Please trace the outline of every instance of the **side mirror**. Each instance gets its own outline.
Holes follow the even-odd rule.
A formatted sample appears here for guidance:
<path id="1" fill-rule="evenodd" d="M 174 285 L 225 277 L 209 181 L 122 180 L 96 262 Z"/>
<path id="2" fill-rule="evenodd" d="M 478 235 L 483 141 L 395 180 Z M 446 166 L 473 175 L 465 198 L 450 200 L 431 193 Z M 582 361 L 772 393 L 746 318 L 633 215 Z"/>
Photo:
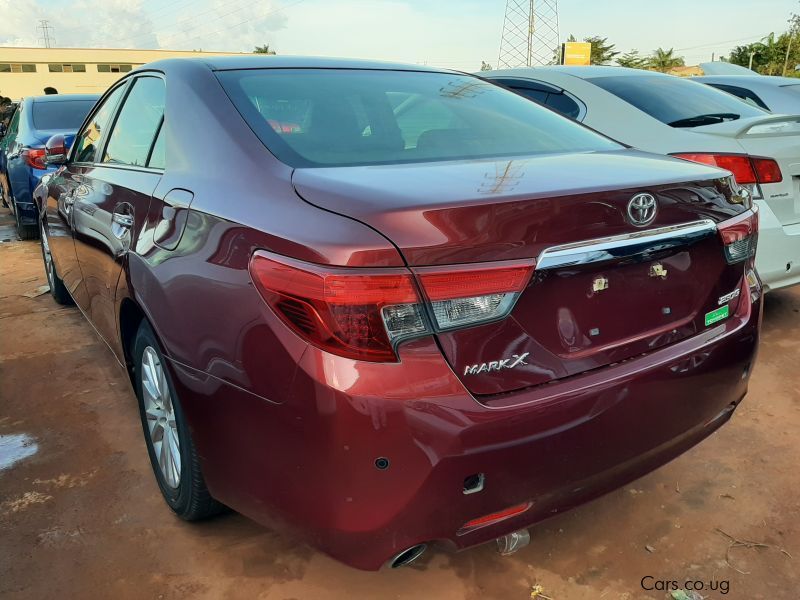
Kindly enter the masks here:
<path id="1" fill-rule="evenodd" d="M 51 137 L 47 142 L 45 146 L 45 150 L 44 163 L 52 165 L 60 165 L 66 163 L 68 150 L 66 144 L 64 136 L 60 134 L 58 134 Z"/>

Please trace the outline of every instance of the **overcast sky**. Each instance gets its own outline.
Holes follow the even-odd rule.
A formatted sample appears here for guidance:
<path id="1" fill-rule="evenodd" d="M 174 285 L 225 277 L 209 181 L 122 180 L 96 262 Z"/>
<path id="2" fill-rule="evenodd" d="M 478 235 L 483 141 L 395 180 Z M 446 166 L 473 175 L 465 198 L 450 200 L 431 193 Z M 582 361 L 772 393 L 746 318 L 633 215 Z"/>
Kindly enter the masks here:
<path id="1" fill-rule="evenodd" d="M 194 49 L 250 52 L 254 45 L 268 43 L 281 54 L 327 55 L 382 59 L 429 64 L 474 71 L 483 59 L 496 66 L 506 0 L 76 0 L 0 0 L 0 45 L 39 46 L 41 34 L 36 29 L 39 19 L 49 19 L 57 46 L 132 48 Z M 610 0 L 599 2 L 560 0 L 560 31 L 562 40 L 572 33 L 579 38 L 592 35 L 607 36 L 622 52 L 634 48 L 645 54 L 657 47 L 673 47 L 691 65 L 728 52 L 735 45 L 755 41 L 773 31 L 782 32 L 792 11 L 800 11 L 798 0 L 675 0 L 655 3 L 644 0 Z"/>

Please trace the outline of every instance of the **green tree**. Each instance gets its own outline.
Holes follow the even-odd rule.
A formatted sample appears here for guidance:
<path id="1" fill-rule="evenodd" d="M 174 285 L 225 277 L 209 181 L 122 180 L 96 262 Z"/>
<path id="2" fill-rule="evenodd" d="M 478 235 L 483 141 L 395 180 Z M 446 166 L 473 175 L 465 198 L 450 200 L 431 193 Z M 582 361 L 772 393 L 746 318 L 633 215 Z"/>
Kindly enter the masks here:
<path id="1" fill-rule="evenodd" d="M 619 57 L 616 61 L 618 65 L 623 67 L 645 69 L 648 65 L 648 59 L 641 56 L 638 50 L 634 49 Z"/>
<path id="2" fill-rule="evenodd" d="M 262 46 L 256 46 L 253 52 L 254 54 L 275 55 L 276 53 L 274 50 L 270 49 L 270 45 L 267 44 Z"/>
<path id="3" fill-rule="evenodd" d="M 684 58 L 680 56 L 675 56 L 673 47 L 668 50 L 660 48 L 654 50 L 648 61 L 647 66 L 664 73 L 673 67 L 686 65 L 685 64 Z"/>
<path id="4" fill-rule="evenodd" d="M 492 70 L 492 66 L 491 64 L 481 60 L 481 64 L 480 71 L 490 71 Z"/>
<path id="5" fill-rule="evenodd" d="M 591 64 L 596 65 L 605 65 L 611 63 L 620 52 L 615 50 L 615 45 L 608 43 L 608 38 L 601 38 L 600 36 L 584 37 L 584 42 L 592 43 L 591 52 Z"/>
<path id="6" fill-rule="evenodd" d="M 766 75 L 794 75 L 793 67 L 800 62 L 800 44 L 798 44 L 798 31 L 795 27 L 794 21 L 790 20 L 792 29 L 776 37 L 775 33 L 772 33 L 761 40 L 750 44 L 735 47 L 727 58 L 728 62 L 749 68 L 756 72 Z"/>

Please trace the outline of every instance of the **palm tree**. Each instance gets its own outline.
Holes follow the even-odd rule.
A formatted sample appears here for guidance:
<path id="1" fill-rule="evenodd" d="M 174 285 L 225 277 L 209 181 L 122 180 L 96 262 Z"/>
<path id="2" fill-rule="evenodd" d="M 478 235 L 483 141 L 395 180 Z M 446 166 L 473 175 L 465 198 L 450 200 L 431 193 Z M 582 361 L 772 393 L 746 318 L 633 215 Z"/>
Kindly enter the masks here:
<path id="1" fill-rule="evenodd" d="M 674 55 L 674 49 L 672 48 L 666 50 L 662 48 L 657 48 L 650 57 L 648 62 L 648 66 L 663 73 L 668 71 L 670 68 L 678 66 L 684 66 L 685 62 L 683 57 Z"/>

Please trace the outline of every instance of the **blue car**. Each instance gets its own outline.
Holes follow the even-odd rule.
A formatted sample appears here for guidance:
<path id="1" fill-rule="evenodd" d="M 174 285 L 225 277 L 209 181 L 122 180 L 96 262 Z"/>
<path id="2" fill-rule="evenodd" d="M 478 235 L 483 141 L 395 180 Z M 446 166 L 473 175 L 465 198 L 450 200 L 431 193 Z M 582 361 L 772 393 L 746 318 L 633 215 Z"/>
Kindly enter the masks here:
<path id="1" fill-rule="evenodd" d="M 99 97 L 98 95 L 49 95 L 22 99 L 12 116 L 5 134 L 0 140 L 0 192 L 3 204 L 9 206 L 15 216 L 18 235 L 23 239 L 35 239 L 38 235 L 37 211 L 32 199 L 32 193 L 43 176 L 57 168 L 44 163 L 44 146 L 52 135 L 63 134 L 69 146 L 84 119 Z"/>

